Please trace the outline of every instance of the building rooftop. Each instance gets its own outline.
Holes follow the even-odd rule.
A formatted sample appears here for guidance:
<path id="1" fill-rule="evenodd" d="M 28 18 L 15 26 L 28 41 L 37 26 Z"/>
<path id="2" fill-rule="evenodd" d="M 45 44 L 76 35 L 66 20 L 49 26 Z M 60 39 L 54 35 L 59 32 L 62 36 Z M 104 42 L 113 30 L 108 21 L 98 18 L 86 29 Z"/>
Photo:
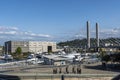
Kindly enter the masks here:
<path id="1" fill-rule="evenodd" d="M 59 56 L 60 55 L 56 55 L 52 54 L 53 55 L 44 55 L 45 58 L 51 59 L 55 61 L 62 61 L 65 60 L 63 61 L 68 60 L 68 58 Z"/>

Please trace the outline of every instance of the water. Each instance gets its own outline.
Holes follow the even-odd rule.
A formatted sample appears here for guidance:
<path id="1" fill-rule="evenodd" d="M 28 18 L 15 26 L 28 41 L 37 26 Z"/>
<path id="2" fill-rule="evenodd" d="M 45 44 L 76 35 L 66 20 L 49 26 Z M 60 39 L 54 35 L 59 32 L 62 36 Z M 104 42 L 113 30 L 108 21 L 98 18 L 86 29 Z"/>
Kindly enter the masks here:
<path id="1" fill-rule="evenodd" d="M 0 64 L 4 63 L 8 62 L 4 60 L 0 60 Z"/>

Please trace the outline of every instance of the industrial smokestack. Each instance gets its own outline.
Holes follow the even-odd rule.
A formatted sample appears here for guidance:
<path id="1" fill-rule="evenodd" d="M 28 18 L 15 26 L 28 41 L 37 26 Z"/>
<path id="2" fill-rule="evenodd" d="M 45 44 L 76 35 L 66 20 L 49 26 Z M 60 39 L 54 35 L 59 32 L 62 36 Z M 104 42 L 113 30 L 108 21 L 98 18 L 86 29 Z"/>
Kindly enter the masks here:
<path id="1" fill-rule="evenodd" d="M 96 25 L 96 37 L 97 43 L 97 47 L 99 47 L 99 26 L 97 22 Z"/>
<path id="2" fill-rule="evenodd" d="M 87 47 L 89 50 L 90 46 L 90 31 L 89 27 L 90 25 L 88 21 L 87 22 Z"/>

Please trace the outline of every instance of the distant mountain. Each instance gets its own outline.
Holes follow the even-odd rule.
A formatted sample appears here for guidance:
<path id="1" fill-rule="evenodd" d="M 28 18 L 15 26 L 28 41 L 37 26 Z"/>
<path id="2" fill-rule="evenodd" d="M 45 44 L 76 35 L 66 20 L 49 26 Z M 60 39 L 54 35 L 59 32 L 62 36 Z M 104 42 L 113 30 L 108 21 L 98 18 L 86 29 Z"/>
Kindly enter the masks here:
<path id="1" fill-rule="evenodd" d="M 87 44 L 87 39 L 83 38 L 85 39 L 77 39 L 69 41 L 63 42 L 58 43 L 58 45 L 63 47 L 64 46 L 76 47 L 79 48 L 77 47 L 81 48 L 85 48 Z M 120 46 L 120 38 L 108 38 L 106 39 L 100 39 L 100 43 L 99 41 L 100 46 L 105 46 L 106 44 L 109 45 L 116 46 Z M 90 42 L 91 47 L 96 47 L 96 39 L 95 38 L 91 38 L 90 40 L 91 44 Z"/>

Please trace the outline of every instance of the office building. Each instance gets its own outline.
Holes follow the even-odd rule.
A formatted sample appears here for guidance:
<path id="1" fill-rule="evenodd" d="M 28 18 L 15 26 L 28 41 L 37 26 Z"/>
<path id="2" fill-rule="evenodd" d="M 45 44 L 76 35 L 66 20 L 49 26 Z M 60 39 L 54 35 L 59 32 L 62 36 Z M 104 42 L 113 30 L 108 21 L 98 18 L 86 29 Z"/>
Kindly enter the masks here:
<path id="1" fill-rule="evenodd" d="M 23 53 L 28 52 L 36 53 L 49 52 L 55 52 L 56 50 L 56 42 L 52 42 L 42 41 L 8 41 L 6 42 L 5 43 L 5 52 L 8 53 L 14 53 L 17 48 L 20 47 L 21 47 Z"/>

